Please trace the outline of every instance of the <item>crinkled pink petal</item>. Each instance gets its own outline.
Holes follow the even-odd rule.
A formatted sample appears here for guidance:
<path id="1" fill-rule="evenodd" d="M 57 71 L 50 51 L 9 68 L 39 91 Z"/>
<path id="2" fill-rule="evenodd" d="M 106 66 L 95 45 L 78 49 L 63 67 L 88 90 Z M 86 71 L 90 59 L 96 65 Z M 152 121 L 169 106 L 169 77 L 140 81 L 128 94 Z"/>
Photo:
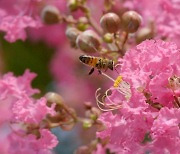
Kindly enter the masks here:
<path id="1" fill-rule="evenodd" d="M 24 40 L 26 39 L 26 35 L 25 28 L 30 27 L 36 28 L 40 27 L 41 24 L 40 21 L 37 21 L 32 18 L 33 17 L 27 16 L 7 16 L 3 17 L 0 21 L 0 31 L 6 32 L 5 39 L 9 41 L 10 42 L 14 42 L 18 39 Z"/>
<path id="2" fill-rule="evenodd" d="M 105 151 L 104 146 L 103 148 L 101 144 L 98 144 L 96 148 L 98 148 L 92 153 L 95 154 L 106 154 L 106 149 Z"/>
<path id="3" fill-rule="evenodd" d="M 158 116 L 154 121 L 153 125 L 151 129 L 153 133 L 153 137 L 155 138 L 161 136 L 162 134 L 167 135 L 171 135 L 167 133 L 168 129 L 170 129 L 174 127 L 179 127 L 180 119 L 180 113 L 179 109 L 174 108 L 170 109 L 169 109 L 166 107 L 161 109 Z M 174 134 L 177 135 L 179 134 Z"/>
<path id="4" fill-rule="evenodd" d="M 30 73 L 29 70 L 27 70 L 24 75 L 19 77 L 15 77 L 12 73 L 8 73 L 1 77 L 0 82 L 0 111 L 3 116 L 0 117 L 0 123 L 2 123 L 10 121 L 13 116 L 12 110 L 12 106 L 18 102 L 16 101 L 23 101 L 23 98 L 27 98 L 30 99 L 28 97 L 40 91 L 36 89 L 32 89 L 31 84 L 31 82 L 36 75 L 34 73 Z M 33 103 L 32 104 L 33 106 Z"/>
<path id="5" fill-rule="evenodd" d="M 131 90 L 131 98 L 125 102 L 123 99 L 117 92 L 113 92 L 111 98 L 114 103 L 122 102 L 122 107 L 113 114 L 110 112 L 102 114 L 99 119 L 106 125 L 106 129 L 97 133 L 97 137 L 104 138 L 109 137 L 109 142 L 106 147 L 108 147 L 118 153 L 123 153 L 127 154 L 134 153 L 173 153 L 178 154 L 180 151 L 178 147 L 180 142 L 180 133 L 179 128 L 180 118 L 180 112 L 179 108 L 175 108 L 173 101 L 174 101 L 174 95 L 179 98 L 179 90 L 177 87 L 177 91 L 173 91 L 169 84 L 169 78 L 175 75 L 175 76 L 180 77 L 180 57 L 179 50 L 175 44 L 158 40 L 146 40 L 126 53 L 123 60 L 119 60 L 121 64 L 119 71 L 124 80 L 130 84 Z M 159 110 L 154 108 L 151 104 L 151 100 L 154 103 L 161 103 L 164 107 Z M 147 134 L 149 134 L 148 140 L 144 140 Z M 151 94 L 147 97 L 143 92 Z"/>
<path id="6" fill-rule="evenodd" d="M 45 129 L 41 129 L 40 131 L 41 137 L 38 139 L 37 137 L 33 135 L 27 135 L 23 133 L 20 131 L 16 132 L 12 132 L 8 137 L 9 145 L 9 153 L 16 154 L 38 154 L 50 154 L 51 152 L 50 150 L 55 147 L 58 143 L 58 141 L 55 135 L 52 134 L 49 130 Z"/>
<path id="7" fill-rule="evenodd" d="M 40 149 L 51 149 L 55 147 L 56 147 L 56 146 L 58 143 L 57 137 L 48 130 L 46 129 L 40 129 L 40 133 L 41 135 L 40 139 L 38 139 L 36 146 Z"/>
<path id="8" fill-rule="evenodd" d="M 37 76 L 36 74 L 31 72 L 27 69 L 24 73 L 23 76 L 18 77 L 17 81 L 18 79 L 17 83 L 21 89 L 22 90 L 26 91 L 27 95 L 28 93 L 30 97 L 32 95 L 41 92 L 37 89 L 32 89 L 31 84 L 32 80 Z"/>
<path id="9" fill-rule="evenodd" d="M 36 101 L 36 102 L 29 98 L 24 97 L 24 98 L 21 99 L 15 102 L 14 103 L 12 109 L 14 120 L 19 122 L 32 123 L 36 123 L 36 124 L 40 122 L 43 118 L 45 118 L 47 114 L 53 115 L 55 114 L 54 107 L 53 105 L 50 109 L 46 104 L 46 102 L 47 102 L 45 98 L 42 98 Z"/>

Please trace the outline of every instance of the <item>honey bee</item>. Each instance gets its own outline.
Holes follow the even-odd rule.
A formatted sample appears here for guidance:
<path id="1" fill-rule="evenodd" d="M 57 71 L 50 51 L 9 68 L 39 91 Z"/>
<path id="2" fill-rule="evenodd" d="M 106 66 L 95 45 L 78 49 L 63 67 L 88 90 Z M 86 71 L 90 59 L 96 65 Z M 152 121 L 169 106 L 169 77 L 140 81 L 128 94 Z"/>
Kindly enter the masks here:
<path id="1" fill-rule="evenodd" d="M 89 73 L 90 76 L 94 71 L 94 67 L 95 69 L 96 67 L 101 75 L 101 70 L 105 70 L 106 71 L 108 69 L 113 70 L 114 68 L 114 62 L 115 61 L 104 58 L 91 56 L 89 56 L 85 55 L 81 55 L 79 58 L 81 62 L 91 67 L 92 67 L 92 68 Z"/>

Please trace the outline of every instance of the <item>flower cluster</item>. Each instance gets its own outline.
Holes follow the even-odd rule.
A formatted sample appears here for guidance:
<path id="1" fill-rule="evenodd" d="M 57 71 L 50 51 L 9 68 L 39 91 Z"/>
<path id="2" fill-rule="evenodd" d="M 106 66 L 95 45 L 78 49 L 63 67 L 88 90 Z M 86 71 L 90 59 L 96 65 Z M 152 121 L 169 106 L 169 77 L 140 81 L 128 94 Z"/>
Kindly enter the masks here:
<path id="1" fill-rule="evenodd" d="M 89 129 L 96 126 L 98 130 L 96 134 L 97 138 L 90 143 L 79 148 L 75 153 L 121 153 L 125 154 L 148 153 L 168 153 L 179 154 L 180 136 L 179 126 L 180 122 L 180 60 L 179 49 L 180 45 L 179 41 L 180 35 L 180 1 L 176 0 L 158 0 L 154 1 L 144 0 L 105 0 L 101 1 L 93 0 L 28 0 L 24 1 L 20 0 L 5 0 L 0 2 L 0 32 L 3 32 L 4 39 L 10 43 L 14 43 L 18 40 L 26 40 L 27 38 L 33 41 L 42 41 L 53 48 L 56 51 L 50 64 L 50 72 L 54 78 L 55 84 L 49 88 L 54 89 L 64 97 L 62 98 L 58 93 L 49 92 L 43 97 L 36 99 L 33 95 L 39 93 L 39 90 L 31 88 L 31 82 L 36 75 L 28 70 L 22 76 L 16 77 L 11 73 L 6 74 L 0 78 L 0 112 L 4 115 L 0 117 L 0 153 L 51 153 L 53 148 L 58 144 L 56 136 L 51 133 L 51 128 L 58 127 L 65 131 L 70 130 L 79 122 L 82 124 L 82 128 Z M 85 76 L 87 71 L 85 67 L 79 63 L 79 58 L 85 64 L 92 67 L 89 76 L 96 68 L 100 74 L 95 76 L 91 75 L 88 80 Z M 115 83 L 102 96 L 99 92 L 102 88 L 109 86 L 110 81 L 103 78 L 105 76 Z M 94 99 L 94 91 L 98 108 L 92 106 Z M 111 75 L 108 75 L 103 71 L 110 70 Z M 118 73 L 117 78 L 113 79 L 116 72 Z M 74 108 L 69 107 L 67 104 L 71 104 Z M 85 114 L 81 109 L 85 107 Z M 66 43 L 66 37 L 70 44 Z M 78 108 L 78 116 L 75 110 Z M 101 114 L 100 109 L 105 112 Z M 84 117 L 79 117 L 79 115 L 84 115 Z"/>
<path id="2" fill-rule="evenodd" d="M 50 150 L 56 146 L 58 142 L 56 137 L 51 133 L 49 129 L 44 128 L 41 125 L 42 121 L 46 118 L 47 115 L 55 115 L 54 106 L 49 107 L 46 105 L 47 101 L 46 101 L 45 97 L 35 100 L 32 95 L 39 92 L 39 90 L 31 88 L 31 82 L 36 75 L 28 70 L 26 70 L 23 76 L 16 77 L 11 73 L 4 75 L 0 80 L 0 89 L 1 93 L 0 98 L 0 111 L 2 116 L 0 118 L 0 130 L 1 134 L 0 145 L 0 153 L 50 153 Z"/>
<path id="3" fill-rule="evenodd" d="M 174 43 L 170 43 L 159 40 L 147 40 L 127 52 L 123 60 L 120 58 L 121 66 L 119 70 L 121 76 L 123 76 L 123 80 L 130 84 L 131 94 L 131 98 L 128 100 L 122 99 L 121 95 L 116 89 L 112 90 L 112 94 L 109 97 L 114 104 L 121 105 L 116 113 L 111 112 L 107 112 L 101 115 L 100 119 L 106 126 L 105 130 L 97 133 L 97 136 L 103 139 L 108 139 L 109 143 L 105 146 L 113 151 L 111 152 L 124 153 L 174 153 L 178 154 L 180 151 L 178 147 L 180 142 L 179 129 L 179 124 L 180 120 L 179 116 L 180 112 L 179 107 L 180 109 L 180 92 L 179 94 L 180 86 L 180 73 L 179 69 L 180 63 L 180 57 L 178 48 Z"/>

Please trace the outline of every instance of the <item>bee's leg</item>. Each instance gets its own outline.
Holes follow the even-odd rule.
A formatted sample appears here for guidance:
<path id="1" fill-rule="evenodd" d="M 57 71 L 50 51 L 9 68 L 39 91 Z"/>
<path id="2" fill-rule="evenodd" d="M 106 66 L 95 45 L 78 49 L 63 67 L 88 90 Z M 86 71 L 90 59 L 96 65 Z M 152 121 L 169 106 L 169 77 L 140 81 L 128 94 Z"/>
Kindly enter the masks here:
<path id="1" fill-rule="evenodd" d="M 94 68 L 92 68 L 89 73 L 90 76 L 94 71 Z"/>
<path id="2" fill-rule="evenodd" d="M 102 74 L 100 69 L 99 71 L 98 69 L 99 74 Z"/>
<path id="3" fill-rule="evenodd" d="M 105 73 L 108 69 L 107 67 L 105 70 Z"/>

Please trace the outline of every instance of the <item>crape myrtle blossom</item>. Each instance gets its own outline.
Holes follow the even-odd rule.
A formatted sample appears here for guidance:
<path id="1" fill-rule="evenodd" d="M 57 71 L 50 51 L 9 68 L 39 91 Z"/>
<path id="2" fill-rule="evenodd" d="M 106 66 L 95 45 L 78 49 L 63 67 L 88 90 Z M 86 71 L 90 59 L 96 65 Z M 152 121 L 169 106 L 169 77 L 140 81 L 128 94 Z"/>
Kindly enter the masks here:
<path id="1" fill-rule="evenodd" d="M 155 35 L 156 38 L 160 38 L 170 40 L 174 42 L 179 46 L 180 46 L 179 42 L 180 32 L 179 34 L 180 28 L 180 1 L 176 0 L 158 0 L 154 1 L 144 0 L 129 0 L 131 1 L 126 1 L 121 4 L 121 7 L 127 8 L 131 10 L 135 10 L 140 13 L 143 18 L 143 22 L 144 26 L 151 26 L 149 25 L 153 23 L 153 24 Z"/>
<path id="2" fill-rule="evenodd" d="M 121 153 L 168 153 L 178 154 L 180 151 L 179 147 L 180 143 L 179 117 L 180 111 L 179 107 L 180 73 L 180 54 L 176 44 L 159 40 L 147 40 L 127 52 L 123 59 L 120 59 L 121 66 L 118 71 L 119 71 L 124 80 L 130 84 L 131 92 L 131 98 L 127 100 L 122 97 L 122 94 L 117 91 L 117 89 L 112 90 L 112 94 L 108 97 L 110 101 L 117 105 L 121 105 L 117 112 L 113 113 L 110 111 L 102 114 L 99 119 L 105 124 L 106 128 L 102 131 L 97 133 L 97 136 L 103 139 L 109 140 L 109 142 L 105 148 L 109 148 L 112 152 Z M 108 99 L 106 103 L 110 103 Z"/>
<path id="3" fill-rule="evenodd" d="M 45 26 L 47 25 L 42 24 L 40 15 L 43 7 L 47 5 L 52 5 L 58 8 L 62 12 L 67 13 L 66 2 L 65 0 L 58 1 L 54 0 L 51 1 L 47 0 L 44 1 L 40 0 L 32 0 L 22 1 L 18 0 L 14 1 L 10 0 L 0 1 L 0 31 L 5 32 L 5 39 L 9 41 L 9 42 L 13 42 L 19 39 L 24 40 L 26 39 L 26 30 L 28 27 L 30 38 L 37 40 L 41 39 L 52 45 L 58 45 L 59 41 L 64 41 L 64 26 L 58 24 L 50 26 Z M 145 28 L 152 23 L 155 29 L 152 31 L 156 32 L 155 37 L 171 40 L 178 44 L 178 39 L 180 35 L 179 31 L 180 27 L 179 26 L 180 20 L 179 16 L 180 8 L 180 2 L 176 0 L 158 0 L 152 2 L 148 0 L 144 0 L 122 1 L 115 0 L 115 10 L 119 10 L 121 11 L 127 8 L 131 10 L 136 10 L 143 18 Z M 92 11 L 92 16 L 99 19 L 102 13 L 103 9 L 103 2 L 98 1 L 97 6 L 99 7 L 94 7 L 94 1 L 88 1 L 88 5 Z M 50 32 L 52 32 L 50 36 Z"/>
<path id="4" fill-rule="evenodd" d="M 0 0 L 0 31 L 5 32 L 5 39 L 10 42 L 14 42 L 17 40 L 24 40 L 27 38 L 27 34 L 26 30 L 28 29 L 30 36 L 36 40 L 40 38 L 53 45 L 57 44 L 57 40 L 61 40 L 63 41 L 61 33 L 63 33 L 63 26 L 58 25 L 52 26 L 46 26 L 42 23 L 40 15 L 41 13 L 42 8 L 46 5 L 54 5 L 59 9 L 62 11 L 65 11 L 65 0 L 61 1 L 57 1 L 53 0 L 54 1 L 45 0 L 47 1 L 37 0 L 30 0 L 24 1 L 18 0 L 14 1 L 10 0 L 6 0 L 6 1 L 2 0 L 1 2 Z M 49 35 L 49 30 L 48 28 L 48 32 L 46 27 L 53 29 L 50 31 L 51 35 Z M 35 29 L 39 29 L 38 33 Z M 57 36 L 54 38 L 49 36 Z M 53 33 L 57 35 L 52 35 L 52 32 Z M 32 35 L 31 36 L 31 31 L 32 31 Z"/>
<path id="5" fill-rule="evenodd" d="M 18 39 L 25 40 L 26 38 L 26 34 L 25 30 L 28 26 L 29 27 L 37 28 L 41 26 L 41 23 L 37 15 L 33 17 L 31 10 L 32 11 L 36 11 L 33 9 L 34 7 L 35 0 L 34 2 L 28 1 L 24 2 L 20 1 L 13 1 L 10 0 L 6 1 L 1 1 L 0 3 L 1 7 L 0 8 L 0 31 L 2 31 L 6 33 L 4 38 L 10 42 L 13 42 L 17 40 Z"/>
<path id="6" fill-rule="evenodd" d="M 50 0 L 52 1 L 46 0 L 45 1 L 39 0 L 30 0 L 24 1 L 18 0 L 14 1 L 10 0 L 5 0 L 7 1 L 1 1 L 0 4 L 0 32 L 4 32 L 5 34 L 4 38 L 8 41 L 10 42 L 14 42 L 17 40 L 26 40 L 27 38 L 27 32 L 29 37 L 29 38 L 35 41 L 42 40 L 46 42 L 49 45 L 57 47 L 61 41 L 62 44 L 66 39 L 65 38 L 65 33 L 64 35 L 65 27 L 63 23 L 59 24 L 47 25 L 42 22 L 42 19 L 41 14 L 44 7 L 50 5 L 48 6 L 53 6 L 57 8 L 62 14 L 67 15 L 68 15 L 67 2 L 66 0 Z M 94 10 L 91 12 L 95 12 L 94 9 L 93 2 L 89 1 L 88 0 L 89 6 Z M 78 17 L 82 14 L 79 12 L 73 14 L 77 17 Z M 101 2 L 97 5 L 102 7 Z M 100 12 L 99 10 L 98 15 L 100 18 Z M 97 17 L 97 13 L 96 11 L 95 17 Z M 95 8 L 96 10 L 97 12 L 97 8 Z"/>
<path id="7" fill-rule="evenodd" d="M 32 96 L 32 95 L 40 91 L 31 87 L 31 82 L 36 75 L 28 70 L 26 70 L 23 76 L 16 77 L 11 73 L 5 74 L 0 80 L 0 111 L 2 116 L 0 118 L 0 131 L 1 135 L 0 142 L 0 153 L 31 153 L 51 153 L 51 149 L 56 146 L 58 142 L 56 137 L 51 133 L 49 129 L 40 128 L 39 131 L 34 131 L 32 134 L 30 130 L 28 133 L 28 127 L 39 124 L 45 118 L 47 114 L 55 115 L 54 106 L 48 107 L 46 104 L 46 99 L 42 97 L 36 101 Z M 3 144 L 6 143 L 6 146 Z"/>

